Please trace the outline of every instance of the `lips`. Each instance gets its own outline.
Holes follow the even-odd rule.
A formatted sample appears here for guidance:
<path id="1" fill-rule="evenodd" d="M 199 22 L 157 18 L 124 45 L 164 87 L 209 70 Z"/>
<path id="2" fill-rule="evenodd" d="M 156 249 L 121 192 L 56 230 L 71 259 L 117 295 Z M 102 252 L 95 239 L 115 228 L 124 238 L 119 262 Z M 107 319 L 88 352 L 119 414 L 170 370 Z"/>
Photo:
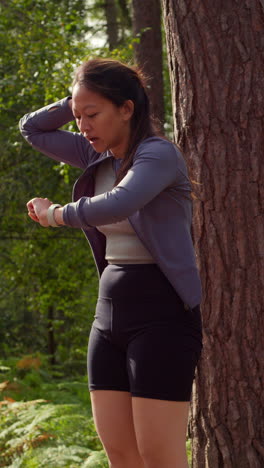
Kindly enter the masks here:
<path id="1" fill-rule="evenodd" d="M 96 143 L 94 142 L 98 141 L 98 137 L 90 137 L 88 138 L 91 143 Z"/>
<path id="2" fill-rule="evenodd" d="M 83 134 L 84 136 L 91 144 L 96 142 L 99 138 L 95 136 L 90 136 L 86 133 L 84 132 Z"/>

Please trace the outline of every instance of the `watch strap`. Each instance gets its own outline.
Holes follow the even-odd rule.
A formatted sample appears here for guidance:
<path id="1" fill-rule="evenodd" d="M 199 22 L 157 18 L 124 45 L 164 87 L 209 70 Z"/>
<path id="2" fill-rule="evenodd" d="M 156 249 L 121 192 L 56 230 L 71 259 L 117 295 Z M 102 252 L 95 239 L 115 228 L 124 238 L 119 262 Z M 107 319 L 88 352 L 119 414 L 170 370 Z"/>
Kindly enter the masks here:
<path id="1" fill-rule="evenodd" d="M 62 206 L 59 204 L 54 204 L 50 205 L 47 211 L 47 218 L 49 226 L 56 227 L 61 227 L 55 220 L 54 215 L 54 211 L 56 208 L 60 208 Z"/>

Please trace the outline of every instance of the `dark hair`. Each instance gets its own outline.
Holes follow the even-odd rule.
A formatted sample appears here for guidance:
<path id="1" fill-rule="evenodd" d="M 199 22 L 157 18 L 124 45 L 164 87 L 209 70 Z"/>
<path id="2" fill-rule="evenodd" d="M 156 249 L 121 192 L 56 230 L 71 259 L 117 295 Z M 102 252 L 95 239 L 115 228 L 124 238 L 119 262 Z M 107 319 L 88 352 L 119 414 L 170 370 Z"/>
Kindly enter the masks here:
<path id="1" fill-rule="evenodd" d="M 140 142 L 146 138 L 157 134 L 158 130 L 151 115 L 150 108 L 150 103 L 145 88 L 145 78 L 142 73 L 138 68 L 128 66 L 116 60 L 106 59 L 100 59 L 96 58 L 83 63 L 76 71 L 73 84 L 83 85 L 88 89 L 99 94 L 113 102 L 116 106 L 120 106 L 127 100 L 132 100 L 134 104 L 134 111 L 131 120 L 131 132 L 127 152 L 123 160 L 116 179 L 115 186 L 119 183 L 132 165 L 135 152 Z"/>

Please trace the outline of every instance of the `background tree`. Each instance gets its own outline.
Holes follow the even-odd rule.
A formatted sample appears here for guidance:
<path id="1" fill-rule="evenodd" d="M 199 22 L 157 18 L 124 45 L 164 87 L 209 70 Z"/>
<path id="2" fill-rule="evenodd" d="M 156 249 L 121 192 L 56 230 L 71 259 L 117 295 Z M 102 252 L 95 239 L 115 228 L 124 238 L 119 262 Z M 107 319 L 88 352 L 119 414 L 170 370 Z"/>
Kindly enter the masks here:
<path id="1" fill-rule="evenodd" d="M 134 44 L 135 48 L 135 58 L 136 62 L 149 78 L 148 85 L 148 92 L 152 105 L 152 110 L 154 115 L 160 122 L 160 127 L 162 131 L 164 120 L 164 101 L 163 78 L 162 36 L 161 29 L 161 11 L 160 0 L 144 0 L 144 2 L 137 0 L 132 0 L 132 16 L 133 32 L 134 36 L 140 39 Z"/>
<path id="2" fill-rule="evenodd" d="M 117 6 L 115 0 L 105 0 L 104 6 L 105 10 L 106 20 L 107 29 L 107 33 L 109 48 L 111 50 L 117 47 L 118 43 L 118 33 L 117 12 Z"/>
<path id="3" fill-rule="evenodd" d="M 131 19 L 130 6 L 130 0 L 117 0 L 118 5 L 120 12 L 120 16 L 121 22 L 125 28 L 126 28 L 130 31 L 131 31 L 132 23 Z"/>
<path id="4" fill-rule="evenodd" d="M 264 122 L 263 64 L 264 60 L 263 43 L 264 19 L 263 2 L 257 0 L 234 2 L 226 1 L 213 3 L 208 0 L 193 2 L 185 0 L 163 0 L 164 16 L 167 39 L 172 88 L 175 130 L 175 139 L 183 149 L 190 167 L 191 176 L 198 181 L 196 192 L 200 200 L 195 203 L 194 228 L 198 261 L 202 276 L 203 292 L 204 349 L 194 389 L 191 425 L 193 437 L 193 468 L 260 468 L 264 465 L 263 384 L 263 357 L 264 261 L 263 248 L 264 226 L 263 204 L 264 196 L 263 172 Z"/>
<path id="5" fill-rule="evenodd" d="M 107 56 L 111 55 L 111 50 L 118 54 L 123 49 L 124 53 L 129 41 L 132 39 L 131 30 L 131 11 L 130 2 L 126 0 L 87 0 L 88 5 L 87 10 L 91 34 L 94 40 L 94 46 L 99 54 L 99 55 L 107 51 Z"/>

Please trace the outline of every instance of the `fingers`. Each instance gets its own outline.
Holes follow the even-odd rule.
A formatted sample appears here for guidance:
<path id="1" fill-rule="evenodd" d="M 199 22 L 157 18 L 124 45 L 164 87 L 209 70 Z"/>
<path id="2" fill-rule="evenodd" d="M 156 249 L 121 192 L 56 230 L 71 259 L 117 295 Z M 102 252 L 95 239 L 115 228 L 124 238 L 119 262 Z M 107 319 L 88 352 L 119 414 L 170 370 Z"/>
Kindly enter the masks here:
<path id="1" fill-rule="evenodd" d="M 47 219 L 47 211 L 48 207 L 53 203 L 47 198 L 43 198 L 38 197 L 31 199 L 26 205 L 28 210 L 28 214 L 30 218 L 34 221 L 42 225 L 40 226 L 46 227 L 49 225 Z"/>
<path id="2" fill-rule="evenodd" d="M 40 198 L 37 197 L 32 199 L 26 204 L 28 210 L 28 214 L 31 219 L 37 222 L 39 222 L 39 218 L 36 213 L 37 205 L 38 207 L 38 202 L 44 199 Z"/>
<path id="3" fill-rule="evenodd" d="M 29 212 L 34 212 L 34 208 L 33 203 L 32 201 L 29 201 L 26 205 Z"/>
<path id="4" fill-rule="evenodd" d="M 36 199 L 33 199 L 29 201 L 26 205 L 28 210 L 28 214 L 31 219 L 37 222 L 39 222 L 39 220 L 35 212 L 34 204 L 33 204 Z"/>
<path id="5" fill-rule="evenodd" d="M 28 216 L 33 220 L 37 222 L 39 222 L 39 219 L 38 218 L 34 213 L 28 212 Z"/>

